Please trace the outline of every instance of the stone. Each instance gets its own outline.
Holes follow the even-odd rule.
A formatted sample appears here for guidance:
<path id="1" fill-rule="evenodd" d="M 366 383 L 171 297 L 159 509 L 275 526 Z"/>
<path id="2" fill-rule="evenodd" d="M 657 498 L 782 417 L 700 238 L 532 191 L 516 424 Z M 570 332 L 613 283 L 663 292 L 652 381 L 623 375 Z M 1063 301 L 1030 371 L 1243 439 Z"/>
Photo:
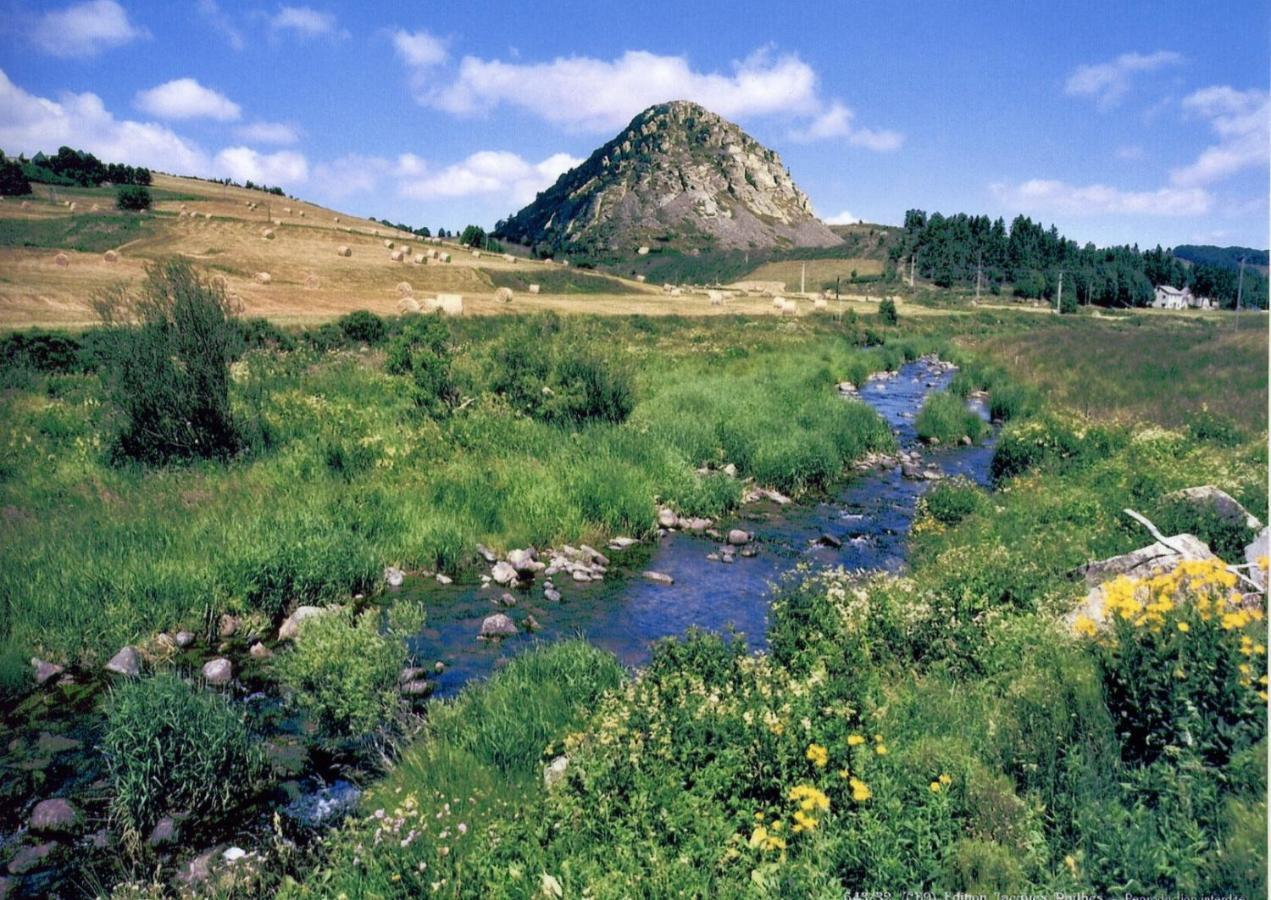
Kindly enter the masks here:
<path id="1" fill-rule="evenodd" d="M 756 545 L 752 544 L 739 549 L 739 555 L 744 558 L 752 558 L 758 555 L 759 549 Z"/>
<path id="2" fill-rule="evenodd" d="M 442 661 L 439 660 L 435 662 L 433 669 L 436 674 L 442 674 L 446 669 L 446 664 Z"/>
<path id="3" fill-rule="evenodd" d="M 222 686 L 230 683 L 233 677 L 233 667 L 231 661 L 223 657 L 218 657 L 205 663 L 201 670 L 205 683 L 211 686 Z"/>
<path id="4" fill-rule="evenodd" d="M 399 568 L 390 566 L 384 569 L 384 579 L 387 585 L 391 588 L 400 588 L 404 582 L 404 572 Z"/>
<path id="5" fill-rule="evenodd" d="M 742 546 L 751 542 L 753 535 L 745 530 L 739 529 L 730 529 L 727 534 L 727 544 L 734 546 Z"/>
<path id="6" fill-rule="evenodd" d="M 150 846 L 156 848 L 175 843 L 178 837 L 179 825 L 175 818 L 171 816 L 163 816 L 156 824 L 149 835 L 148 842 Z"/>
<path id="7" fill-rule="evenodd" d="M 425 670 L 421 667 L 407 667 L 402 669 L 398 676 L 398 683 L 403 684 L 421 678 L 425 675 Z"/>
<path id="8" fill-rule="evenodd" d="M 54 755 L 81 747 L 82 741 L 62 735 L 51 734 L 47 732 L 42 732 L 36 742 L 36 750 L 42 754 Z"/>
<path id="9" fill-rule="evenodd" d="M 840 549 L 843 545 L 842 540 L 831 534 L 825 533 L 820 536 L 818 540 L 822 545 L 836 549 Z"/>
<path id="10" fill-rule="evenodd" d="M 1271 542 L 1271 527 L 1264 527 L 1252 542 L 1246 546 L 1244 553 L 1246 563 L 1250 566 L 1249 577 L 1264 593 L 1267 589 L 1268 572 L 1264 565 L 1267 561 Z"/>
<path id="11" fill-rule="evenodd" d="M 604 566 L 608 566 L 610 561 L 605 555 L 586 544 L 582 544 L 579 549 L 581 553 L 585 555 L 594 563 Z"/>
<path id="12" fill-rule="evenodd" d="M 196 639 L 194 633 L 186 630 L 182 630 L 177 632 L 174 639 L 176 646 L 181 649 L 186 649 L 193 645 Z"/>
<path id="13" fill-rule="evenodd" d="M 920 479 L 923 477 L 922 472 L 917 465 L 906 460 L 901 463 L 901 468 L 902 476 L 908 479 Z"/>
<path id="14" fill-rule="evenodd" d="M 23 875 L 40 867 L 48 857 L 52 855 L 58 846 L 55 842 L 47 842 L 39 845 L 22 847 L 8 863 L 8 871 L 14 875 Z"/>
<path id="15" fill-rule="evenodd" d="M 1169 546 L 1156 542 L 1132 552 L 1107 559 L 1089 563 L 1078 570 L 1090 587 L 1094 587 L 1114 578 L 1123 575 L 1137 579 L 1151 576 L 1171 569 L 1182 560 L 1199 561 L 1211 560 L 1217 558 L 1202 541 L 1190 534 L 1180 534 L 1167 538 Z"/>
<path id="16" fill-rule="evenodd" d="M 582 568 L 576 568 L 570 573 L 575 582 L 584 583 L 590 582 L 592 579 L 589 572 Z"/>
<path id="17" fill-rule="evenodd" d="M 668 586 L 674 584 L 673 577 L 665 573 L 649 570 L 642 573 L 643 578 L 654 583 Z"/>
<path id="18" fill-rule="evenodd" d="M 657 517 L 657 523 L 661 528 L 672 529 L 676 527 L 679 521 L 676 513 L 672 510 L 668 508 L 663 508 L 659 510 Z"/>
<path id="19" fill-rule="evenodd" d="M 544 591 L 544 598 L 550 602 L 557 603 L 561 602 L 561 594 L 557 590 L 550 588 Z"/>
<path id="20" fill-rule="evenodd" d="M 251 658 L 258 660 L 265 660 L 271 658 L 273 654 L 272 650 L 262 642 L 257 641 L 249 649 L 249 654 Z"/>
<path id="21" fill-rule="evenodd" d="M 249 854 L 244 849 L 234 846 L 227 849 L 221 854 L 223 859 L 227 862 L 234 863 L 241 859 L 245 858 Z"/>
<path id="22" fill-rule="evenodd" d="M 491 573 L 493 580 L 497 583 L 506 587 L 514 583 L 518 580 L 517 570 L 509 563 L 505 561 L 499 561 L 494 566 Z"/>
<path id="23" fill-rule="evenodd" d="M 565 755 L 558 755 L 545 766 L 543 775 L 544 787 L 549 790 L 562 781 L 566 776 L 569 764 L 569 757 Z"/>
<path id="24" fill-rule="evenodd" d="M 278 640 L 282 641 L 295 639 L 299 632 L 301 623 L 309 619 L 326 614 L 327 608 L 304 605 L 296 608 L 280 626 L 278 634 Z"/>
<path id="25" fill-rule="evenodd" d="M 610 540 L 607 545 L 609 549 L 618 550 L 624 550 L 638 543 L 637 540 L 629 537 L 619 536 Z"/>
<path id="26" fill-rule="evenodd" d="M 764 498 L 781 506 L 788 505 L 793 502 L 791 498 L 773 489 L 761 489 L 759 493 Z"/>
<path id="27" fill-rule="evenodd" d="M 445 574 L 437 573 L 435 579 L 439 585 L 449 585 L 453 584 L 453 579 Z"/>
<path id="28" fill-rule="evenodd" d="M 206 881 L 210 878 L 213 864 L 215 860 L 225 848 L 223 844 L 202 852 L 189 862 L 184 871 L 177 876 L 179 880 L 189 885 L 196 885 Z"/>
<path id="29" fill-rule="evenodd" d="M 1160 499 L 1164 502 L 1189 505 L 1199 510 L 1211 510 L 1225 524 L 1246 527 L 1253 530 L 1260 530 L 1263 526 L 1261 521 L 1249 512 L 1236 500 L 1225 492 L 1213 485 L 1196 486 L 1167 494 Z"/>
<path id="30" fill-rule="evenodd" d="M 727 463 L 722 469 L 726 476 L 732 478 L 736 478 L 737 474 L 737 468 L 735 464 Z"/>
<path id="31" fill-rule="evenodd" d="M 34 669 L 34 676 L 37 686 L 42 686 L 55 677 L 63 673 L 65 667 L 36 658 L 31 658 L 31 664 Z"/>
<path id="32" fill-rule="evenodd" d="M 136 677 L 140 675 L 141 658 L 137 650 L 131 646 L 125 646 L 114 655 L 105 667 L 106 671 L 127 677 Z"/>
<path id="33" fill-rule="evenodd" d="M 507 562 L 515 571 L 517 575 L 523 578 L 531 578 L 538 571 L 545 567 L 538 563 L 536 559 L 537 552 L 534 548 L 512 549 L 507 555 Z"/>
<path id="34" fill-rule="evenodd" d="M 221 638 L 228 638 L 233 636 L 238 629 L 240 623 L 238 617 L 227 614 L 223 614 L 220 619 L 218 629 L 218 633 Z"/>
<path id="35" fill-rule="evenodd" d="M 963 435 L 960 440 L 960 443 L 964 446 L 971 446 L 973 442 L 971 437 L 968 435 Z"/>
<path id="36" fill-rule="evenodd" d="M 504 614 L 498 613 L 485 618 L 482 623 L 479 636 L 488 639 L 508 636 L 517 634 L 517 628 L 511 619 Z"/>
<path id="37" fill-rule="evenodd" d="M 482 544 L 477 544 L 476 549 L 478 554 L 485 562 L 493 564 L 497 561 L 498 557 L 491 549 Z"/>
<path id="38" fill-rule="evenodd" d="M 524 620 L 523 625 L 526 631 L 532 632 L 541 631 L 541 625 L 533 615 L 529 613 Z"/>
<path id="39" fill-rule="evenodd" d="M 41 801 L 35 807 L 31 815 L 29 826 L 34 833 L 47 835 L 71 835 L 79 831 L 83 821 L 83 815 L 76 806 L 64 798 L 54 798 Z"/>
<path id="40" fill-rule="evenodd" d="M 434 688 L 433 683 L 422 679 L 414 679 L 403 683 L 400 687 L 400 691 L 403 695 L 415 697 L 425 697 L 431 694 Z"/>

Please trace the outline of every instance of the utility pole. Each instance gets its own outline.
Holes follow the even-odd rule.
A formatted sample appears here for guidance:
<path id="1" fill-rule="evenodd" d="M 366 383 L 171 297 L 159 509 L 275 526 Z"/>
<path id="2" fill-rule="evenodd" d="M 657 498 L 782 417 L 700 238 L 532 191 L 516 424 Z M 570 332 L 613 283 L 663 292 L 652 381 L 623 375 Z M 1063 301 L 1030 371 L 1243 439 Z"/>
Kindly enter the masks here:
<path id="1" fill-rule="evenodd" d="M 1060 270 L 1059 274 L 1057 295 L 1056 314 L 1062 314 L 1062 305 L 1063 283 L 1064 271 Z"/>
<path id="2" fill-rule="evenodd" d="M 1239 329 L 1239 317 L 1242 301 L 1243 275 L 1246 259 L 1242 255 L 1240 262 L 1238 285 L 1238 292 L 1236 300 L 1235 314 L 1235 328 Z"/>
<path id="3" fill-rule="evenodd" d="M 801 265 L 801 283 L 800 294 L 803 295 L 806 291 L 806 262 Z"/>
<path id="4" fill-rule="evenodd" d="M 912 290 L 915 285 L 916 252 L 916 250 L 911 256 L 910 267 L 909 286 Z"/>
<path id="5" fill-rule="evenodd" d="M 836 302 L 841 301 L 840 290 L 841 275 L 836 277 L 835 296 Z"/>

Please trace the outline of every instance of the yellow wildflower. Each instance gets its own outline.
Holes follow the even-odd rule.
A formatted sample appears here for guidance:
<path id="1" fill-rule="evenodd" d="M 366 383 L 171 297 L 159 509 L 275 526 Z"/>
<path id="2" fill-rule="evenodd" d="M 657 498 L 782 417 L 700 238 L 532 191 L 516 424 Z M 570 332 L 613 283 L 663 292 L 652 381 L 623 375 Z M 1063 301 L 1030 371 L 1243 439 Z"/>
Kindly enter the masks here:
<path id="1" fill-rule="evenodd" d="M 877 755 L 882 756 L 888 754 L 888 748 L 883 744 L 877 744 L 874 749 Z"/>
<path id="2" fill-rule="evenodd" d="M 818 768 L 823 768 L 827 765 L 828 759 L 828 752 L 827 748 L 819 744 L 813 743 L 806 750 L 806 758 L 814 764 Z"/>
<path id="3" fill-rule="evenodd" d="M 1085 615 L 1079 615 L 1075 621 L 1073 627 L 1075 632 L 1080 635 L 1088 637 L 1092 637 L 1096 635 L 1097 631 L 1097 625 L 1094 620 Z"/>
<path id="4" fill-rule="evenodd" d="M 1179 632 L 1186 633 L 1190 631 L 1190 624 L 1184 621 L 1177 622 L 1177 628 Z"/>
<path id="5" fill-rule="evenodd" d="M 952 780 L 951 776 L 947 774 L 941 774 L 938 779 L 942 785 L 947 786 L 951 784 Z"/>
<path id="6" fill-rule="evenodd" d="M 858 746 L 865 743 L 865 738 L 858 734 L 852 734 L 847 739 L 848 746 Z"/>
<path id="7" fill-rule="evenodd" d="M 856 802 L 861 803 L 869 800 L 872 796 L 872 792 L 868 786 L 858 778 L 851 778 L 849 784 L 852 791 L 852 799 Z"/>
<path id="8" fill-rule="evenodd" d="M 828 796 L 814 786 L 808 785 L 798 785 L 790 790 L 788 798 L 799 803 L 800 809 L 805 812 L 822 811 L 828 811 L 830 804 Z"/>
<path id="9" fill-rule="evenodd" d="M 941 792 L 942 788 L 941 784 L 937 779 L 929 784 L 929 790 L 933 793 L 937 794 Z"/>

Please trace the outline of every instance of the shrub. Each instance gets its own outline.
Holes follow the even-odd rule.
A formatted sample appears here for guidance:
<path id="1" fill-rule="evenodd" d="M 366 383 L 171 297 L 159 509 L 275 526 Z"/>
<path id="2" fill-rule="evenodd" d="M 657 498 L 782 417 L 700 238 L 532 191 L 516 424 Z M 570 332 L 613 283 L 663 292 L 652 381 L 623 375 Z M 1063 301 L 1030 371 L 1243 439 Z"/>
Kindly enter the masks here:
<path id="1" fill-rule="evenodd" d="M 339 319 L 337 323 L 347 339 L 352 342 L 359 343 L 365 343 L 374 346 L 383 341 L 387 333 L 387 327 L 383 319 L 371 312 L 364 310 L 359 310 L 347 314 Z"/>
<path id="2" fill-rule="evenodd" d="M 315 350 L 321 353 L 329 352 L 345 346 L 346 338 L 344 331 L 336 323 L 328 322 L 319 326 L 306 329 L 303 333 L 303 339 Z"/>
<path id="3" fill-rule="evenodd" d="M 240 714 L 219 694 L 197 690 L 171 674 L 160 674 L 153 677 L 130 681 L 113 689 L 108 700 L 103 748 L 112 789 L 111 813 L 128 846 L 135 851 L 150 828 L 168 811 L 188 810 L 201 817 L 216 817 L 251 795 L 264 773 L 264 755 L 249 733 Z"/>
<path id="4" fill-rule="evenodd" d="M 882 300 L 879 305 L 878 311 L 880 318 L 884 324 L 890 325 L 894 325 L 898 324 L 899 319 L 896 306 L 892 298 L 888 297 Z"/>
<path id="5" fill-rule="evenodd" d="M 24 367 L 47 373 L 66 373 L 76 371 L 80 368 L 79 356 L 82 348 L 79 340 L 68 334 L 32 330 L 28 332 L 13 332 L 0 339 L 0 365 L 7 367 Z"/>
<path id="6" fill-rule="evenodd" d="M 1207 406 L 1202 406 L 1202 408 L 1188 416 L 1186 424 L 1190 433 L 1195 440 L 1209 442 L 1224 447 L 1236 447 L 1246 439 L 1242 430 L 1230 419 L 1209 410 Z"/>
<path id="7" fill-rule="evenodd" d="M 917 431 L 922 440 L 937 441 L 943 444 L 956 444 L 965 436 L 977 441 L 988 428 L 976 413 L 968 408 L 963 400 L 952 394 L 944 391 L 928 395 L 915 421 Z"/>
<path id="8" fill-rule="evenodd" d="M 1256 531 L 1241 521 L 1221 515 L 1213 506 L 1197 504 L 1183 499 L 1162 499 L 1154 505 L 1148 514 L 1153 523 L 1166 534 L 1190 533 L 1203 541 L 1222 559 L 1234 563 L 1244 562 L 1244 548 L 1256 537 Z"/>
<path id="9" fill-rule="evenodd" d="M 116 339 L 105 346 L 109 396 L 125 420 L 115 446 L 122 457 L 155 464 L 199 457 L 226 457 L 240 448 L 239 430 L 229 405 L 230 363 L 241 348 L 241 337 L 233 319 L 234 312 L 221 286 L 199 276 L 186 260 L 174 259 L 150 265 L 137 293 L 129 295 L 127 287 L 117 287 L 97 296 L 93 305 L 107 325 L 116 328 Z"/>
<path id="10" fill-rule="evenodd" d="M 267 349 L 290 350 L 294 348 L 295 342 L 289 334 L 267 319 L 258 317 L 236 320 L 244 349 Z"/>
<path id="11" fill-rule="evenodd" d="M 276 658 L 275 669 L 281 682 L 291 694 L 293 703 L 314 721 L 324 733 L 339 738 L 354 738 L 392 730 L 397 718 L 398 704 L 397 678 L 408 657 L 401 636 L 380 633 L 378 611 L 373 609 L 356 616 L 345 610 L 334 610 L 304 621 L 292 648 Z"/>
<path id="12" fill-rule="evenodd" d="M 451 376 L 451 352 L 449 346 L 450 332 L 440 313 L 411 316 L 390 343 L 385 367 L 388 374 L 409 376 L 413 382 L 412 396 L 416 405 L 427 414 L 436 416 L 445 413 L 458 397 L 458 391 Z"/>
<path id="13" fill-rule="evenodd" d="M 137 185 L 120 186 L 116 192 L 116 207 L 122 210 L 139 211 L 149 209 L 152 201 L 150 191 L 145 187 Z"/>
<path id="14" fill-rule="evenodd" d="M 1037 466 L 1073 459 L 1079 455 L 1083 447 L 1081 436 L 1072 428 L 1050 417 L 1026 421 L 1021 425 L 1003 430 L 995 450 L 992 465 L 993 478 L 999 479 L 1019 474 Z"/>
<path id="15" fill-rule="evenodd" d="M 982 509 L 986 506 L 986 496 L 975 484 L 962 477 L 957 477 L 935 484 L 918 502 L 917 513 L 919 518 L 926 516 L 943 525 L 952 526 Z"/>
<path id="16" fill-rule="evenodd" d="M 15 160 L 8 159 L 0 152 L 0 195 L 7 196 L 18 196 L 32 194 L 30 182 L 26 176 L 20 163 Z"/>

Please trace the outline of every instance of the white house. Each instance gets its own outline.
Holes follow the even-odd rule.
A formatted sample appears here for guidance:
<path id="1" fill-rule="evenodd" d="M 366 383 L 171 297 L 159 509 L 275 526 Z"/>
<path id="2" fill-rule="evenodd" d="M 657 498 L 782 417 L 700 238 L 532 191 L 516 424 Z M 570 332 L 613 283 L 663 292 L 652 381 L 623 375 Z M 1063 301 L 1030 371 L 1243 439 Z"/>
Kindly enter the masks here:
<path id="1" fill-rule="evenodd" d="M 1152 307 L 1163 309 L 1184 309 L 1192 305 L 1192 295 L 1188 288 L 1179 289 L 1168 285 L 1161 285 L 1155 288 L 1155 296 Z"/>

